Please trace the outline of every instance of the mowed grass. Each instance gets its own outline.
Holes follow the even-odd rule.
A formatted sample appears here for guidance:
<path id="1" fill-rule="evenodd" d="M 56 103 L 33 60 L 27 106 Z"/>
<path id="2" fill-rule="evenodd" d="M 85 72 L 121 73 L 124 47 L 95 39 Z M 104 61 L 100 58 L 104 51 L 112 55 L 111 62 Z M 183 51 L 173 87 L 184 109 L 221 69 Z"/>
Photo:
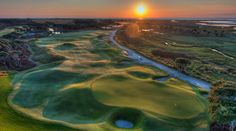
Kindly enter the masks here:
<path id="1" fill-rule="evenodd" d="M 132 76 L 142 79 L 154 79 L 163 77 L 167 77 L 168 75 L 168 74 L 161 70 L 151 68 L 147 66 L 148 67 L 142 66 L 132 66 L 134 67 L 127 68 L 127 73 Z"/>
<path id="2" fill-rule="evenodd" d="M 202 113 L 206 112 L 207 106 L 201 98 L 192 91 L 191 87 L 182 82 L 175 79 L 171 79 L 165 83 L 161 83 L 151 80 L 143 80 L 143 81 L 131 78 L 126 76 L 120 75 L 112 75 L 99 79 L 93 83 L 92 88 L 95 98 L 106 105 L 122 107 L 128 107 L 138 109 L 143 111 L 148 112 L 154 115 L 158 114 L 157 117 L 160 115 L 164 117 L 182 120 L 188 120 L 193 119 Z M 207 119 L 207 116 L 204 117 Z"/>
<path id="3" fill-rule="evenodd" d="M 75 129 L 68 128 L 64 126 L 57 124 L 48 123 L 35 120 L 25 116 L 15 111 L 9 106 L 7 102 L 8 96 L 12 89 L 12 87 L 10 83 L 11 79 L 11 77 L 7 76 L 3 76 L 5 77 L 0 77 L 0 130 L 3 131 L 50 131 L 58 131 L 58 129 L 65 131 L 71 131 Z"/>
<path id="4" fill-rule="evenodd" d="M 109 44 L 101 35 L 109 36 L 109 32 L 103 31 L 82 31 L 80 32 L 62 34 L 40 39 L 33 43 L 34 58 L 40 62 L 38 67 L 16 74 L 13 82 L 15 86 L 20 86 L 14 92 L 12 103 L 28 110 L 22 113 L 28 113 L 29 110 L 39 109 L 40 113 L 36 115 L 52 120 L 56 120 L 64 124 L 73 124 L 79 129 L 99 131 L 102 130 L 119 130 L 110 120 L 116 111 L 128 107 L 141 112 L 143 120 L 135 130 L 178 129 L 195 129 L 203 119 L 207 119 L 204 113 L 200 119 L 198 116 L 201 112 L 206 112 L 204 101 L 194 93 L 189 85 L 175 79 L 171 79 L 166 82 L 159 83 L 153 80 L 157 77 L 164 77 L 169 75 L 158 69 L 138 64 L 127 58 L 122 55 L 122 51 L 109 45 Z M 53 56 L 60 57 L 64 59 L 55 60 Z M 93 88 L 94 84 L 99 84 L 99 87 Z M 146 114 L 152 114 L 151 118 Z M 183 124 L 185 121 L 188 124 Z M 190 120 L 194 122 L 188 122 Z"/>
<path id="5" fill-rule="evenodd" d="M 21 90 L 16 94 L 12 101 L 16 104 L 20 105 L 27 108 L 31 108 L 36 107 L 41 105 L 51 97 L 56 95 L 60 89 L 69 84 L 73 83 L 77 83 L 86 81 L 92 78 L 96 75 L 88 74 L 80 75 L 80 73 L 69 72 L 49 69 L 50 70 L 45 70 L 33 71 L 27 74 L 23 75 L 23 80 L 20 76 L 20 79 L 18 80 L 15 79 L 15 81 L 21 81 L 22 82 L 21 86 Z"/>
<path id="6" fill-rule="evenodd" d="M 93 96 L 91 90 L 87 89 L 89 88 L 85 88 L 83 89 L 69 89 L 61 92 L 48 102 L 48 106 L 44 109 L 43 115 L 46 117 L 53 119 L 61 120 L 66 121 L 72 123 L 80 124 L 81 122 L 84 123 L 93 123 L 96 122 L 91 120 L 103 121 L 106 116 L 111 112 L 113 108 L 108 106 L 106 106 L 101 103 L 97 102 Z"/>
<path id="7" fill-rule="evenodd" d="M 40 112 L 38 116 L 53 120 L 57 120 L 64 124 L 80 124 L 79 128 L 89 129 L 94 128 L 98 130 L 102 130 L 102 127 L 97 127 L 97 123 L 105 121 L 105 116 L 110 112 L 112 108 L 96 101 L 86 83 L 88 83 L 96 77 L 103 74 L 103 70 L 106 70 L 106 62 L 105 57 L 101 57 L 95 53 L 90 53 L 92 49 L 97 50 L 91 45 L 95 43 L 90 43 L 89 39 L 93 38 L 100 34 L 99 31 L 97 34 L 90 31 L 86 31 L 84 32 L 80 32 L 65 34 L 58 36 L 54 36 L 47 38 L 40 39 L 34 43 L 32 43 L 34 54 L 33 58 L 37 58 L 36 60 L 40 63 L 37 67 L 17 74 L 14 77 L 13 83 L 15 86 L 20 85 L 18 90 L 15 91 L 15 94 L 11 100 L 13 104 L 25 109 L 29 110 L 37 108 Z M 66 59 L 56 60 L 50 59 L 53 55 L 61 57 L 61 56 L 66 57 Z M 79 87 L 75 87 L 67 89 L 66 87 L 75 85 L 80 84 L 85 86 Z M 31 116 L 30 112 L 24 111 L 22 112 Z M 102 47 L 108 47 L 108 45 L 102 46 L 106 43 L 101 44 Z M 57 50 L 59 46 L 60 50 Z M 98 58 L 94 57 L 92 56 L 100 57 Z M 100 62 L 99 59 L 103 59 Z M 42 109 L 40 107 L 44 105 Z M 17 106 L 15 109 L 18 110 Z M 36 56 L 40 55 L 40 57 Z"/>

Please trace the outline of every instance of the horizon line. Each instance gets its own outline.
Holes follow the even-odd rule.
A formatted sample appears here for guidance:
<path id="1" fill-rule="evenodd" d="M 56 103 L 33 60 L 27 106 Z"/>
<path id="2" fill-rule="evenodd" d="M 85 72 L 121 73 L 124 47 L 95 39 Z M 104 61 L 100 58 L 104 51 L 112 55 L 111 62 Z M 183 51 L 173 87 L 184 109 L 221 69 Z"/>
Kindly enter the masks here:
<path id="1" fill-rule="evenodd" d="M 0 17 L 0 19 L 128 19 L 132 20 L 141 19 L 139 18 L 130 18 L 114 17 L 115 18 L 109 17 Z M 218 20 L 216 19 L 221 20 L 225 19 L 232 20 L 236 20 L 236 17 L 152 17 L 148 18 L 142 18 L 148 20 L 154 19 L 167 20 L 192 20 L 207 19 Z"/>

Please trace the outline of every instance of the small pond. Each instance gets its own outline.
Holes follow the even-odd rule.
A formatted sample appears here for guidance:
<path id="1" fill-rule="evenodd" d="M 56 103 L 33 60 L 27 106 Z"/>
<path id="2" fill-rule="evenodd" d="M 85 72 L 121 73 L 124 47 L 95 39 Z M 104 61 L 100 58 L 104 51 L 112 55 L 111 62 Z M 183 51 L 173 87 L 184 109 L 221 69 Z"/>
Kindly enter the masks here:
<path id="1" fill-rule="evenodd" d="M 133 128 L 134 127 L 133 123 L 126 120 L 116 120 L 115 123 L 116 126 L 120 128 Z"/>

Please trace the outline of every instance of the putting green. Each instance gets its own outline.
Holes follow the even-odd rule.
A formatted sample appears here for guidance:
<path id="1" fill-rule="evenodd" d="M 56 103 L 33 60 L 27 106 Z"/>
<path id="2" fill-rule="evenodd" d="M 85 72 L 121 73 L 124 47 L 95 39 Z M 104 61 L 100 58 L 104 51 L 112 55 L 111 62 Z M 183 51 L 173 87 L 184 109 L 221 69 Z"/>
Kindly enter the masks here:
<path id="1" fill-rule="evenodd" d="M 135 79 L 122 75 L 110 75 L 97 80 L 93 83 L 92 88 L 95 98 L 106 105 L 123 107 L 127 107 L 139 109 L 148 112 L 165 116 L 172 118 L 181 119 L 189 119 L 197 116 L 204 111 L 205 107 L 200 103 L 202 102 L 196 94 L 192 91 L 190 86 L 189 89 L 186 89 L 186 84 L 182 82 L 176 80 L 176 85 L 172 82 L 168 82 L 164 84 L 153 80 L 139 80 Z"/>

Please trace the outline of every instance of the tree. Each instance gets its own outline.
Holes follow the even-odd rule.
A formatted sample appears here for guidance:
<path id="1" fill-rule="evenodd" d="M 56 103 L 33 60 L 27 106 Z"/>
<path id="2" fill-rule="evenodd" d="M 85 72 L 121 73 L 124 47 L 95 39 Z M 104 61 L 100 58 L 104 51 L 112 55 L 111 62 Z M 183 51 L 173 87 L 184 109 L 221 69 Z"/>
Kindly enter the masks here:
<path id="1" fill-rule="evenodd" d="M 176 68 L 182 71 L 185 71 L 186 67 L 191 64 L 191 61 L 189 59 L 185 58 L 176 58 L 175 63 Z"/>

